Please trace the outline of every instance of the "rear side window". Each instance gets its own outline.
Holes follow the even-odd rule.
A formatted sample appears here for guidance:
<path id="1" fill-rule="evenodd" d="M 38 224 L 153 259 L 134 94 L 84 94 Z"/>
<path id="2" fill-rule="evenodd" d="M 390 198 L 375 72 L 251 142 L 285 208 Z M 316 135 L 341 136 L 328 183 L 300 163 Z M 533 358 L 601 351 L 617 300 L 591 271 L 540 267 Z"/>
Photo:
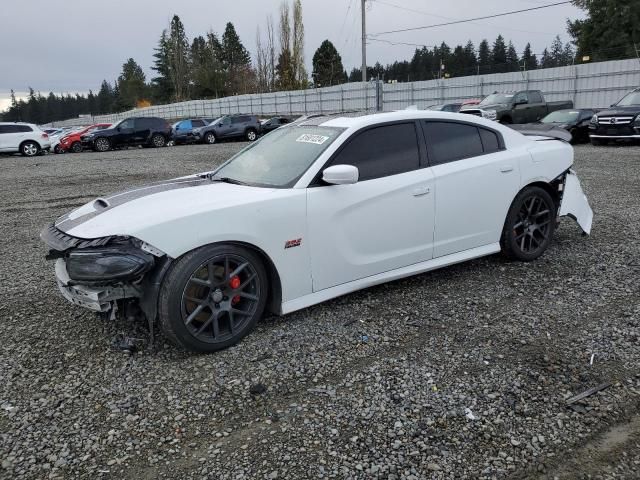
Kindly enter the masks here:
<path id="1" fill-rule="evenodd" d="M 425 131 L 430 161 L 432 165 L 436 165 L 450 162 L 470 157 L 481 155 L 484 153 L 483 146 L 478 128 L 472 125 L 450 122 L 424 122 Z"/>
<path id="2" fill-rule="evenodd" d="M 478 128 L 480 135 L 483 147 L 484 153 L 490 153 L 495 152 L 501 150 L 499 139 L 497 134 L 490 130 L 483 128 Z"/>
<path id="3" fill-rule="evenodd" d="M 0 134 L 12 133 L 11 130 L 12 125 L 0 125 Z"/>
<path id="4" fill-rule="evenodd" d="M 15 131 L 21 133 L 27 132 L 31 132 L 34 130 L 30 127 L 25 125 L 17 125 Z"/>
<path id="5" fill-rule="evenodd" d="M 202 120 L 193 120 L 192 119 L 191 124 L 193 128 L 201 127 L 205 125 L 205 122 Z"/>
<path id="6" fill-rule="evenodd" d="M 388 125 L 372 128 L 356 135 L 333 159 L 332 165 L 339 165 L 343 164 L 356 166 L 359 170 L 359 180 L 364 181 L 403 173 L 419 169 L 420 163 L 418 141 L 414 122 Z"/>

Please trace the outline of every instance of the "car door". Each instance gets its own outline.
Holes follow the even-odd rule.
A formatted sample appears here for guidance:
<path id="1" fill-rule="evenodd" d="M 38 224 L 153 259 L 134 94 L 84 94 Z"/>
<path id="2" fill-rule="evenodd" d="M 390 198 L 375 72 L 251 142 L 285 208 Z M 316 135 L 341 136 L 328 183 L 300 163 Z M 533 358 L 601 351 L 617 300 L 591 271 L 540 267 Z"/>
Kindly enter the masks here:
<path id="1" fill-rule="evenodd" d="M 176 139 L 182 140 L 192 131 L 193 125 L 192 120 L 183 120 L 176 125 Z"/>
<path id="2" fill-rule="evenodd" d="M 469 123 L 450 121 L 423 121 L 429 159 L 435 179 L 435 232 L 433 256 L 436 258 L 495 243 L 499 241 L 508 209 L 520 187 L 519 159 L 505 149 L 501 135 L 496 131 Z"/>
<path id="3" fill-rule="evenodd" d="M 18 148 L 19 144 L 19 136 L 17 130 L 16 125 L 7 124 L 9 125 L 0 125 L 0 151 L 10 150 L 14 150 Z"/>
<path id="4" fill-rule="evenodd" d="M 530 114 L 528 118 L 529 123 L 537 122 L 547 115 L 548 111 L 546 102 L 539 91 L 532 91 L 529 93 L 530 111 L 529 109 Z"/>
<path id="5" fill-rule="evenodd" d="M 512 119 L 515 124 L 529 123 L 529 118 L 531 114 L 531 107 L 529 103 L 529 99 L 526 92 L 519 92 L 514 96 L 513 103 L 514 107 L 513 110 Z"/>
<path id="6" fill-rule="evenodd" d="M 434 222 L 433 172 L 424 163 L 425 151 L 416 122 L 411 121 L 372 127 L 357 133 L 343 145 L 325 166 L 349 164 L 359 168 L 359 182 L 347 185 L 311 185 L 307 190 L 308 225 L 313 283 L 313 290 L 317 291 L 432 259 Z"/>
<path id="7" fill-rule="evenodd" d="M 231 128 L 232 126 L 231 121 L 231 117 L 224 117 L 219 123 L 214 130 L 217 138 L 223 138 L 231 136 Z"/>
<path id="8" fill-rule="evenodd" d="M 114 145 L 127 145 L 131 143 L 134 135 L 134 119 L 126 119 L 117 126 L 116 133 L 112 138 L 112 142 Z"/>
<path id="9" fill-rule="evenodd" d="M 138 145 L 148 142 L 150 138 L 151 134 L 151 130 L 154 123 L 153 119 L 147 118 L 136 118 L 134 124 L 134 132 L 130 139 L 130 143 Z"/>

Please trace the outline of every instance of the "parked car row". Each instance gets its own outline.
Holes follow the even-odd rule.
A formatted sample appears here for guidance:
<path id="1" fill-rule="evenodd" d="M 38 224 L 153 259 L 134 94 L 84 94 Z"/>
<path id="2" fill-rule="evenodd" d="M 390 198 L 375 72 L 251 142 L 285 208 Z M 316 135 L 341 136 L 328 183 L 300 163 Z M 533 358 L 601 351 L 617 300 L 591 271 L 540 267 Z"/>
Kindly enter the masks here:
<path id="1" fill-rule="evenodd" d="M 238 139 L 254 141 L 259 137 L 291 122 L 289 118 L 282 116 L 261 120 L 256 115 L 236 114 L 215 118 L 196 118 L 182 120 L 171 125 L 164 119 L 156 117 L 139 117 L 127 118 L 113 125 L 102 123 L 86 127 L 41 129 L 35 124 L 0 122 L 0 153 L 20 153 L 25 156 L 31 156 L 50 151 L 57 153 L 70 152 L 77 153 L 87 149 L 101 152 L 130 146 L 159 147 L 170 145 L 198 143 L 213 144 L 221 140 Z M 427 110 L 464 113 L 507 124 L 545 124 L 563 128 L 571 134 L 573 143 L 590 142 L 594 145 L 601 145 L 610 141 L 640 141 L 640 88 L 636 88 L 608 109 L 599 110 L 591 108 L 574 109 L 572 101 L 547 102 L 540 90 L 526 90 L 508 93 L 494 93 L 481 100 L 473 99 L 462 102 L 429 106 Z"/>

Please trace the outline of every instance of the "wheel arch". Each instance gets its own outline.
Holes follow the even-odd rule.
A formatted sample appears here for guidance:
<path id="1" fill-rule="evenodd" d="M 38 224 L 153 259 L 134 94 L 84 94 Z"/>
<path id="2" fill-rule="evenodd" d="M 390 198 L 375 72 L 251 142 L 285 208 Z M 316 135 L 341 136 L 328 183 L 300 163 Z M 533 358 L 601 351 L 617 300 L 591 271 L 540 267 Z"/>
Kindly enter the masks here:
<path id="1" fill-rule="evenodd" d="M 31 139 L 24 139 L 19 145 L 19 151 L 22 151 L 22 147 L 27 143 L 35 143 L 41 151 L 42 147 L 42 146 L 37 140 Z"/>
<path id="2" fill-rule="evenodd" d="M 264 250 L 250 243 L 239 241 L 231 241 L 227 242 L 221 242 L 218 244 L 230 244 L 240 246 L 251 250 L 259 256 L 263 263 L 267 272 L 269 279 L 267 304 L 266 305 L 267 310 L 276 314 L 280 314 L 282 302 L 282 286 L 280 276 L 274 262 Z"/>
<path id="3" fill-rule="evenodd" d="M 539 187 L 543 189 L 548 193 L 549 193 L 555 204 L 557 209 L 560 209 L 560 204 L 562 199 L 560 191 L 558 189 L 559 184 L 563 183 L 564 178 L 564 174 L 549 182 L 547 182 L 542 180 L 538 180 L 528 183 L 521 188 L 514 197 L 514 199 L 523 191 L 527 188 L 534 187 Z"/>
<path id="4" fill-rule="evenodd" d="M 233 245 L 242 247 L 250 250 L 258 256 L 262 262 L 267 272 L 269 284 L 266 307 L 268 311 L 277 314 L 281 314 L 282 296 L 282 287 L 280 275 L 273 261 L 265 251 L 253 244 L 242 241 L 221 241 L 211 243 L 197 247 L 196 249 L 208 246 L 223 245 Z M 158 268 L 154 270 L 148 279 L 147 287 L 148 291 L 142 298 L 141 305 L 146 314 L 151 316 L 155 319 L 159 297 L 160 286 L 163 282 L 170 267 L 180 258 L 194 250 L 190 250 L 185 252 L 177 258 L 164 257 L 159 263 Z"/>

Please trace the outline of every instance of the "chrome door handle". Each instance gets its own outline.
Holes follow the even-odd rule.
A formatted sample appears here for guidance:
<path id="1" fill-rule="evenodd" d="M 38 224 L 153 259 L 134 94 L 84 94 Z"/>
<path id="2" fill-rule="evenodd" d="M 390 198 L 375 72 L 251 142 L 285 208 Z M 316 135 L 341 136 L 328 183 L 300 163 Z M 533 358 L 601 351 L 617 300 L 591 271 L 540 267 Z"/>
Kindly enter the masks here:
<path id="1" fill-rule="evenodd" d="M 509 165 L 505 165 L 500 168 L 500 171 L 503 173 L 507 173 L 513 171 L 513 166 Z"/>
<path id="2" fill-rule="evenodd" d="M 430 193 L 430 188 L 428 187 L 419 187 L 413 190 L 413 196 L 417 196 L 416 197 L 425 195 Z"/>

